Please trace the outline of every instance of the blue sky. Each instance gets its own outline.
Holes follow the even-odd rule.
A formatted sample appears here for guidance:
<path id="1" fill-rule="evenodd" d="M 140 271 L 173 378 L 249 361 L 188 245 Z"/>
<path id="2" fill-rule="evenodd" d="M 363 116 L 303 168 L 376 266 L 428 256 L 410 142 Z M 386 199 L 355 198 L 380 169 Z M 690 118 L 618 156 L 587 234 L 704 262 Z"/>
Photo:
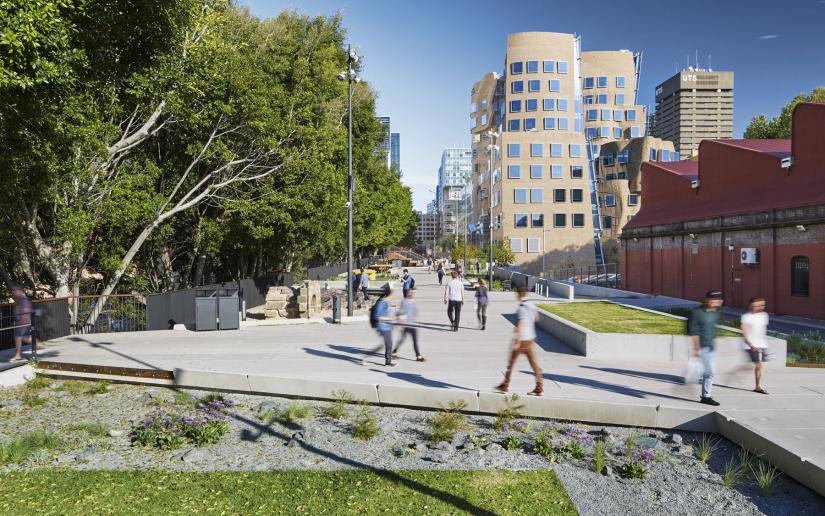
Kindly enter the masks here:
<path id="1" fill-rule="evenodd" d="M 581 34 L 583 50 L 627 49 L 644 52 L 640 86 L 640 103 L 653 106 L 654 86 L 685 66 L 688 54 L 693 65 L 697 50 L 701 67 L 707 67 L 710 54 L 714 69 L 735 71 L 734 111 L 735 136 L 739 138 L 751 117 L 763 113 L 774 116 L 791 97 L 825 84 L 825 0 L 693 0 L 672 5 L 660 0 L 563 2 L 555 0 L 515 1 L 486 1 L 422 0 L 406 1 L 352 0 L 239 0 L 261 18 L 271 17 L 288 7 L 314 16 L 342 11 L 351 42 L 363 57 L 365 78 L 378 92 L 378 113 L 392 117 L 392 131 L 401 133 L 401 161 L 404 182 L 413 188 L 415 207 L 422 210 L 432 197 L 442 150 L 450 146 L 469 146 L 469 95 L 472 84 L 488 71 L 502 71 L 507 34 L 525 31 L 549 31 Z"/>

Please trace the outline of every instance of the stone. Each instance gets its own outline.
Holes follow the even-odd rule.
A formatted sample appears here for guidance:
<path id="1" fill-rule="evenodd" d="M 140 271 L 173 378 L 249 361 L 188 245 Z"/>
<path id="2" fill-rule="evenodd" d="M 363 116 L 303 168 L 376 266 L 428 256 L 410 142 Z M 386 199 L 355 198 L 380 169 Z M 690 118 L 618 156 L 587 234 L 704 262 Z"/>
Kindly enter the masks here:
<path id="1" fill-rule="evenodd" d="M 466 443 L 468 439 L 468 436 L 466 432 L 457 432 L 452 438 L 450 443 L 454 449 L 458 449 L 463 447 Z"/>
<path id="2" fill-rule="evenodd" d="M 611 467 L 606 465 L 602 468 L 601 474 L 606 477 L 609 478 L 615 478 L 615 473 Z"/>
<path id="3" fill-rule="evenodd" d="M 434 450 L 427 455 L 424 459 L 436 463 L 445 463 L 449 461 L 450 456 L 449 452 L 442 450 Z"/>
<path id="4" fill-rule="evenodd" d="M 454 448 L 453 448 L 452 444 L 445 441 L 441 441 L 436 445 L 436 449 L 444 451 L 453 451 Z"/>
<path id="5" fill-rule="evenodd" d="M 671 441 L 674 445 L 679 446 L 683 444 L 683 439 L 681 435 L 677 434 L 673 434 L 671 437 Z"/>
<path id="6" fill-rule="evenodd" d="M 96 452 L 94 449 L 88 448 L 78 453 L 74 457 L 75 462 L 86 462 L 90 460 L 95 456 Z"/>
<path id="7" fill-rule="evenodd" d="M 65 391 L 55 391 L 45 390 L 47 391 L 42 391 L 37 394 L 37 397 L 43 399 L 53 397 L 64 397 L 69 396 L 69 392 Z"/>
<path id="8" fill-rule="evenodd" d="M 162 395 L 160 391 L 155 389 L 149 389 L 142 394 L 141 399 L 142 402 L 146 403 L 158 401 L 160 400 Z"/>
<path id="9" fill-rule="evenodd" d="M 94 395 L 97 398 L 105 398 L 109 397 L 109 393 L 98 393 Z"/>
<path id="10" fill-rule="evenodd" d="M 474 443 L 470 440 L 467 440 L 463 446 L 462 449 L 467 451 L 471 451 L 475 449 L 476 447 Z"/>
<path id="11" fill-rule="evenodd" d="M 193 448 L 180 453 L 175 456 L 176 459 L 186 463 L 199 462 L 203 460 L 207 457 L 207 453 L 203 450 L 199 448 Z"/>
<path id="12" fill-rule="evenodd" d="M 500 452 L 504 450 L 502 446 L 497 443 L 490 443 L 485 449 L 486 451 L 491 453 Z"/>
<path id="13" fill-rule="evenodd" d="M 119 437 L 123 435 L 124 433 L 125 432 L 121 430 L 111 429 L 110 431 L 109 429 L 108 435 L 111 437 Z"/>
<path id="14" fill-rule="evenodd" d="M 64 385 L 64 381 L 60 380 L 56 380 L 49 384 L 48 388 L 54 390 L 59 388 L 63 386 Z"/>
<path id="15" fill-rule="evenodd" d="M 428 445 L 426 441 L 418 441 L 414 444 L 414 448 L 419 452 L 425 451 L 428 449 Z"/>
<path id="16" fill-rule="evenodd" d="M 412 455 L 414 451 L 409 445 L 405 444 L 396 444 L 392 449 L 393 455 L 400 458 L 405 457 Z"/>
<path id="17" fill-rule="evenodd" d="M 277 411 L 279 408 L 279 403 L 273 400 L 267 400 L 260 403 L 257 407 L 257 412 L 260 413 L 270 411 Z"/>
<path id="18" fill-rule="evenodd" d="M 22 401 L 14 399 L 8 400 L 0 400 L 0 410 L 7 411 L 17 411 L 21 410 L 23 405 Z"/>
<path id="19" fill-rule="evenodd" d="M 50 434 L 57 434 L 61 431 L 60 430 L 56 425 L 51 424 L 46 426 L 45 431 Z"/>

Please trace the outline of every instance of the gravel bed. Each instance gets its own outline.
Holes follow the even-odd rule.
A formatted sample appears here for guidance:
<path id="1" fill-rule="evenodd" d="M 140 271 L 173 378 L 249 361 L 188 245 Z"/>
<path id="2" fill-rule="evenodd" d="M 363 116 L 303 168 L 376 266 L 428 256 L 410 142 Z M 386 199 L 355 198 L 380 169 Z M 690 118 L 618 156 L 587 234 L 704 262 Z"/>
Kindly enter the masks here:
<path id="1" fill-rule="evenodd" d="M 14 389 L 0 390 L 0 442 L 6 442 L 29 431 L 46 430 L 58 434 L 63 442 L 57 450 L 42 450 L 19 464 L 0 465 L 0 472 L 49 468 L 131 470 L 153 468 L 181 471 L 262 471 L 276 469 L 304 469 L 327 470 L 346 468 L 417 469 L 552 469 L 558 474 L 581 514 L 795 514 L 825 515 L 825 499 L 784 475 L 775 482 L 772 495 L 765 497 L 751 481 L 744 481 L 733 488 L 723 488 L 721 476 L 728 461 L 737 460 L 739 447 L 719 437 L 719 446 L 706 464 L 699 461 L 692 445 L 700 437 L 690 432 L 667 433 L 648 429 L 578 425 L 594 436 L 607 440 L 611 466 L 605 475 L 594 473 L 590 452 L 581 461 L 562 453 L 554 463 L 532 452 L 533 436 L 545 423 L 564 429 L 571 423 L 530 420 L 531 431 L 503 434 L 494 427 L 494 416 L 469 416 L 473 434 L 461 431 L 451 443 L 430 444 L 428 420 L 432 412 L 392 407 L 374 407 L 379 433 L 367 442 L 351 437 L 352 416 L 336 421 L 325 416 L 322 409 L 330 403 L 240 394 L 226 395 L 236 403 L 234 415 L 229 418 L 230 430 L 219 443 L 199 448 L 188 446 L 171 452 L 131 445 L 129 434 L 132 424 L 157 407 L 174 408 L 175 390 L 133 385 L 111 385 L 105 394 L 90 394 L 61 392 L 61 380 L 37 391 Z M 625 462 L 624 442 L 631 435 L 657 452 L 657 459 L 649 465 L 647 479 L 627 479 L 618 474 L 618 467 Z M 295 424 L 284 424 L 261 416 L 269 412 L 279 412 L 293 402 L 311 407 L 311 416 Z M 520 450 L 507 451 L 502 446 L 507 435 L 517 435 L 525 443 Z M 109 434 L 94 438 L 78 425 L 99 423 Z M 21 403 L 25 394 L 46 400 L 43 405 L 29 408 Z M 207 393 L 198 391 L 186 391 L 197 397 Z"/>

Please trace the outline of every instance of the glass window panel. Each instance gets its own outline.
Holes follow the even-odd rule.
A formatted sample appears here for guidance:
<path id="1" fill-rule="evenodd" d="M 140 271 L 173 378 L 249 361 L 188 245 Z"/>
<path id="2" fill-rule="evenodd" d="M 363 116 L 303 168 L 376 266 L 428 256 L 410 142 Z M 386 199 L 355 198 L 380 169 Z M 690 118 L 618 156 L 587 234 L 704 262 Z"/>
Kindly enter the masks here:
<path id="1" fill-rule="evenodd" d="M 616 87 L 619 88 L 623 88 L 625 87 L 625 83 L 626 81 L 625 76 L 617 76 L 616 79 Z"/>
<path id="2" fill-rule="evenodd" d="M 583 167 L 579 165 L 572 165 L 571 168 L 571 178 L 578 179 L 584 178 L 583 177 Z"/>
<path id="3" fill-rule="evenodd" d="M 519 228 L 524 228 L 528 227 L 528 214 L 524 213 L 518 213 L 514 215 L 514 227 Z"/>
<path id="4" fill-rule="evenodd" d="M 628 121 L 635 121 L 636 119 L 636 111 L 631 109 L 632 110 L 626 110 L 625 115 L 625 119 Z"/>
<path id="5" fill-rule="evenodd" d="M 544 215 L 541 213 L 533 213 L 531 216 L 531 226 L 534 227 L 543 227 L 544 225 Z"/>
<path id="6" fill-rule="evenodd" d="M 557 110 L 560 111 L 567 111 L 568 109 L 568 100 L 563 98 L 561 98 L 557 100 Z"/>
<path id="7" fill-rule="evenodd" d="M 558 61 L 557 64 L 557 69 L 558 73 L 568 73 L 568 62 L 566 61 Z"/>
<path id="8" fill-rule="evenodd" d="M 608 109 L 601 109 L 601 120 L 607 121 L 611 120 L 612 110 Z"/>
<path id="9" fill-rule="evenodd" d="M 560 90 L 560 80 L 556 79 L 553 79 L 549 81 L 549 87 L 550 91 L 555 92 L 559 92 Z"/>
<path id="10" fill-rule="evenodd" d="M 511 74 L 519 74 L 523 73 L 523 63 L 521 62 L 514 62 L 510 64 L 510 70 Z"/>
<path id="11" fill-rule="evenodd" d="M 530 190 L 530 203 L 543 203 L 543 188 L 534 188 Z"/>
<path id="12" fill-rule="evenodd" d="M 541 240 L 536 237 L 527 238 L 527 253 L 536 253 L 540 252 L 540 244 Z"/>
<path id="13" fill-rule="evenodd" d="M 624 111 L 622 110 L 613 110 L 613 117 L 614 121 L 620 122 L 623 121 L 624 117 Z"/>
<path id="14" fill-rule="evenodd" d="M 558 118 L 558 129 L 561 130 L 565 131 L 569 129 L 569 118 L 565 117 L 562 117 Z"/>
<path id="15" fill-rule="evenodd" d="M 554 227 L 566 227 L 566 214 L 554 214 Z"/>
<path id="16" fill-rule="evenodd" d="M 608 95 L 606 94 L 600 94 L 598 95 L 597 96 L 597 104 L 607 104 L 608 102 Z"/>
<path id="17" fill-rule="evenodd" d="M 530 175 L 531 179 L 543 179 L 543 165 L 539 164 L 531 164 L 530 167 Z"/>
<path id="18" fill-rule="evenodd" d="M 595 84 L 595 78 L 593 77 L 585 77 L 584 80 L 584 89 L 590 89 L 594 88 Z"/>
<path id="19" fill-rule="evenodd" d="M 534 60 L 531 60 L 526 62 L 527 73 L 538 73 L 539 69 L 539 62 Z"/>
<path id="20" fill-rule="evenodd" d="M 587 112 L 587 120 L 589 121 L 593 121 L 598 120 L 599 109 L 588 109 Z"/>
<path id="21" fill-rule="evenodd" d="M 528 189 L 514 189 L 514 203 L 519 204 L 526 204 L 528 201 Z"/>
<path id="22" fill-rule="evenodd" d="M 563 166 L 558 164 L 554 164 L 552 165 L 551 166 L 551 178 L 556 179 L 563 179 Z"/>
<path id="23" fill-rule="evenodd" d="M 555 99 L 551 98 L 547 98 L 543 99 L 543 110 L 546 111 L 551 111 L 555 110 L 555 103 L 556 105 Z"/>
<path id="24" fill-rule="evenodd" d="M 543 144 L 539 143 L 532 143 L 534 144 L 530 144 L 530 153 L 531 157 L 542 157 L 543 155 Z"/>
<path id="25" fill-rule="evenodd" d="M 583 189 L 571 189 L 571 202 L 583 202 Z"/>
<path id="26" fill-rule="evenodd" d="M 586 105 L 590 105 L 595 103 L 595 97 L 592 95 L 587 95 L 583 97 L 584 103 Z"/>
<path id="27" fill-rule="evenodd" d="M 605 88 L 607 87 L 608 79 L 606 76 L 599 76 L 598 79 L 598 87 L 601 88 Z"/>
<path id="28" fill-rule="evenodd" d="M 580 144 L 570 144 L 569 149 L 569 155 L 570 157 L 581 158 L 582 148 Z"/>
<path id="29" fill-rule="evenodd" d="M 509 143 L 511 144 L 507 144 L 507 156 L 510 157 L 520 157 L 520 144 L 516 143 Z"/>
<path id="30" fill-rule="evenodd" d="M 525 107 L 526 111 L 536 111 L 538 108 L 538 99 L 528 99 L 527 98 Z"/>
<path id="31" fill-rule="evenodd" d="M 621 93 L 615 95 L 615 104 L 621 106 L 625 104 L 625 94 Z"/>
<path id="32" fill-rule="evenodd" d="M 573 227 L 584 227 L 584 214 L 573 214 Z"/>
<path id="33" fill-rule="evenodd" d="M 527 118 L 525 119 L 524 120 L 524 130 L 526 131 L 531 130 L 535 130 L 536 128 L 536 119 L 534 118 Z"/>
<path id="34" fill-rule="evenodd" d="M 520 179 L 521 177 L 520 165 L 508 165 L 507 169 L 508 171 L 508 178 L 511 179 Z"/>
<path id="35" fill-rule="evenodd" d="M 528 82 L 528 91 L 532 92 L 536 92 L 540 91 L 540 80 L 531 80 L 529 81 Z"/>
<path id="36" fill-rule="evenodd" d="M 520 119 L 512 119 L 508 120 L 508 130 L 511 131 L 520 131 Z"/>
<path id="37" fill-rule="evenodd" d="M 523 252 L 523 248 L 522 246 L 523 242 L 523 238 L 510 238 L 510 243 L 511 251 L 515 253 L 519 253 Z"/>
<path id="38" fill-rule="evenodd" d="M 638 205 L 639 199 L 639 195 L 637 194 L 629 194 L 628 199 L 628 204 L 629 206 L 633 206 Z"/>
<path id="39" fill-rule="evenodd" d="M 553 192 L 553 201 L 556 202 L 565 202 L 566 200 L 566 190 L 564 189 L 554 189 Z"/>
<path id="40" fill-rule="evenodd" d="M 558 143 L 551 143 L 550 146 L 550 156 L 553 157 L 563 157 L 563 148 L 562 144 Z"/>
<path id="41" fill-rule="evenodd" d="M 521 112 L 522 106 L 522 101 L 520 100 L 511 100 L 510 103 L 510 112 L 513 113 Z"/>
<path id="42" fill-rule="evenodd" d="M 545 60 L 543 63 L 543 71 L 546 73 L 555 73 L 555 61 L 551 60 Z"/>
<path id="43" fill-rule="evenodd" d="M 523 93 L 524 91 L 524 82 L 522 81 L 513 81 L 511 84 L 511 89 L 512 93 Z"/>
<path id="44" fill-rule="evenodd" d="M 617 139 L 621 139 L 622 137 L 622 129 L 619 127 L 615 127 L 614 130 L 614 138 Z"/>
<path id="45" fill-rule="evenodd" d="M 556 119 L 552 117 L 545 117 L 543 120 L 544 124 L 543 126 L 545 130 L 550 130 L 555 129 L 556 121 Z"/>

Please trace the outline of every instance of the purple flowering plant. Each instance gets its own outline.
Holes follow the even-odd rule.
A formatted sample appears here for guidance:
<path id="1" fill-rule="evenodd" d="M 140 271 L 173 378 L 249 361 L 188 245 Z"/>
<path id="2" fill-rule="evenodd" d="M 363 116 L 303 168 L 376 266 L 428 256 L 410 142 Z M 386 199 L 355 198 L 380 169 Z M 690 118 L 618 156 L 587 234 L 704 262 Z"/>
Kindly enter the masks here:
<path id="1" fill-rule="evenodd" d="M 202 446 L 218 442 L 222 436 L 228 432 L 230 426 L 226 420 L 228 416 L 233 414 L 234 403 L 230 400 L 208 396 L 196 402 L 195 414 L 182 414 L 159 407 L 147 414 L 139 421 L 134 424 L 129 436 L 133 444 L 155 447 L 168 450 L 182 447 L 188 443 L 198 446 Z"/>

